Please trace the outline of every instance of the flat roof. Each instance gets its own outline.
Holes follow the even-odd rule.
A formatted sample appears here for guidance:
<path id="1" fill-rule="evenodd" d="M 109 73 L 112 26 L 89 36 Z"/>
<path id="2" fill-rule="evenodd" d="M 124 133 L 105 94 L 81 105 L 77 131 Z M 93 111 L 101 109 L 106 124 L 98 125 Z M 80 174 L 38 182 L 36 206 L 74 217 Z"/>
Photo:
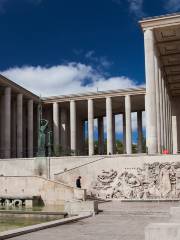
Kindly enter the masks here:
<path id="1" fill-rule="evenodd" d="M 37 102 L 39 101 L 39 97 L 33 93 L 19 85 L 6 77 L 1 74 L 0 75 L 0 85 L 3 87 L 11 87 L 12 90 L 17 93 L 22 93 L 26 98 L 31 99 L 32 99 Z"/>
<path id="2" fill-rule="evenodd" d="M 104 91 L 90 92 L 74 94 L 65 95 L 55 96 L 46 97 L 42 98 L 43 102 L 47 103 L 54 102 L 54 101 L 61 102 L 73 100 L 84 100 L 90 98 L 101 98 L 109 96 L 111 97 L 116 96 L 134 95 L 146 94 L 146 90 L 145 87 L 141 87 L 139 88 L 133 88 L 121 89 Z"/>
<path id="3" fill-rule="evenodd" d="M 176 13 L 167 14 L 155 16 L 149 17 L 147 17 L 144 18 L 139 22 L 144 21 L 155 19 L 153 20 L 158 19 L 164 18 L 162 19 L 166 18 L 170 18 L 175 17 L 179 15 L 180 15 L 180 12 L 176 12 Z"/>
<path id="4" fill-rule="evenodd" d="M 176 13 L 169 14 L 163 15 L 150 17 L 144 18 L 140 21 L 139 22 L 139 23 L 141 26 L 143 30 L 147 28 L 155 28 L 168 26 L 180 24 L 180 12 L 178 12 Z"/>

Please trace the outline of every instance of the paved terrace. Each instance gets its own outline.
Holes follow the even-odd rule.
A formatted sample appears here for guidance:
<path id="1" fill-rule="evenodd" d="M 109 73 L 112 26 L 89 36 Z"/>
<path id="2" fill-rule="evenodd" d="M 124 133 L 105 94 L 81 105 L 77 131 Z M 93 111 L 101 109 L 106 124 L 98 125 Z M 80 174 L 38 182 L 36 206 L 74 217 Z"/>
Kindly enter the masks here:
<path id="1" fill-rule="evenodd" d="M 112 202 L 100 204 L 100 208 L 104 211 L 98 215 L 94 217 L 79 221 L 75 223 L 68 224 L 57 227 L 44 230 L 17 237 L 11 239 L 18 240 L 37 240 L 41 239 L 46 240 L 55 240 L 59 239 L 68 240 L 72 240 L 76 239 L 81 240 L 97 240 L 101 239 L 106 240 L 144 240 L 144 229 L 147 224 L 154 222 L 169 222 L 169 211 L 170 207 L 175 206 L 179 206 L 179 202 L 164 202 L 158 203 L 146 202 L 148 203 L 132 202 L 123 203 L 116 201 L 118 202 Z"/>

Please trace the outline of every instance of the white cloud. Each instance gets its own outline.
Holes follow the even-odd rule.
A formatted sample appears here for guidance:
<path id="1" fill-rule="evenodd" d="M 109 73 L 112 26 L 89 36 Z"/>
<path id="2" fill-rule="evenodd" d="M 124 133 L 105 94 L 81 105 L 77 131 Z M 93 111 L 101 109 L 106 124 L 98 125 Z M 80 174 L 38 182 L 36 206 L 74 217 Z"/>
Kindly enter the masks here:
<path id="1" fill-rule="evenodd" d="M 166 10 L 172 11 L 176 11 L 180 10 L 180 0 L 168 0 L 167 2 L 166 0 L 165 6 Z"/>
<path id="2" fill-rule="evenodd" d="M 140 18 L 144 16 L 145 14 L 143 10 L 143 0 L 127 0 L 129 4 L 129 11 L 134 14 L 137 18 Z"/>
<path id="3" fill-rule="evenodd" d="M 46 96 L 55 95 L 62 95 L 66 94 L 93 91 L 100 90 L 98 91 L 129 88 L 133 87 L 137 87 L 137 83 L 127 77 L 123 76 L 106 78 L 104 75 L 99 73 L 89 65 L 78 63 L 69 63 L 69 64 L 50 67 L 43 67 L 39 66 L 35 67 L 31 66 L 17 67 L 11 68 L 1 72 L 0 73 L 23 87 L 33 92 L 38 95 Z M 88 79 L 88 84 L 84 84 L 87 82 Z"/>
<path id="4" fill-rule="evenodd" d="M 99 66 L 96 67 L 100 69 L 103 67 L 103 68 L 107 68 L 111 66 L 113 63 L 111 61 L 110 62 L 106 56 L 96 56 L 96 54 L 94 50 L 91 50 L 85 53 L 85 58 L 89 60 L 93 63 Z"/>
<path id="5" fill-rule="evenodd" d="M 121 6 L 122 8 L 122 6 L 126 1 L 128 4 L 129 9 L 128 7 L 128 9 L 131 14 L 132 14 L 137 18 L 141 18 L 146 15 L 143 9 L 144 0 L 113 0 L 111 1 Z"/>

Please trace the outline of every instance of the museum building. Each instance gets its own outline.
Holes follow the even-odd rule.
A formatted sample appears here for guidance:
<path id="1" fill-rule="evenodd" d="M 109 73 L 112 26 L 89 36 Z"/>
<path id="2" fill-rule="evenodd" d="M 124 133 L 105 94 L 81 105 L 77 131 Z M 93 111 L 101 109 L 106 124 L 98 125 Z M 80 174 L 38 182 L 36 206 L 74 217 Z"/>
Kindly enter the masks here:
<path id="1" fill-rule="evenodd" d="M 146 142 L 148 154 L 161 154 L 166 150 L 169 154 L 177 154 L 180 149 L 180 111 L 178 104 L 180 97 L 180 14 L 174 14 L 144 19 L 140 23 L 144 36 L 146 80 L 146 88 L 140 88 L 120 90 L 92 92 L 62 96 L 47 97 L 41 99 L 37 96 L 1 75 L 0 76 L 1 93 L 0 98 L 0 127 L 1 131 L 0 138 L 0 158 L 23 158 L 36 156 L 38 147 L 38 105 L 42 100 L 43 118 L 48 120 L 49 124 L 48 129 L 53 131 L 53 146 L 54 150 L 60 147 L 65 154 L 70 152 L 75 155 L 83 155 L 87 154 L 91 156 L 95 154 L 94 143 L 94 119 L 97 119 L 98 145 L 98 154 L 116 154 L 116 136 L 115 132 L 116 126 L 115 116 L 121 114 L 123 119 L 122 123 L 123 133 L 123 154 L 132 154 L 132 125 L 131 112 L 137 112 L 137 119 L 138 153 L 142 153 L 143 130 L 142 123 L 142 112 L 146 111 Z M 88 149 L 86 149 L 85 123 L 88 127 Z M 105 130 L 107 134 L 107 144 L 105 144 L 104 134 Z M 105 129 L 104 118 L 106 116 L 106 131 Z"/>

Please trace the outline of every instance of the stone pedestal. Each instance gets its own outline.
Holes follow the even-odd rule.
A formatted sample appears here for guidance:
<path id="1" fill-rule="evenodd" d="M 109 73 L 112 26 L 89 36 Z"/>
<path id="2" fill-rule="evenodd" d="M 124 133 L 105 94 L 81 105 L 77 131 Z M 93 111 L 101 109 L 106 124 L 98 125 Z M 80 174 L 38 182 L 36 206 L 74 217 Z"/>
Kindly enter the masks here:
<path id="1" fill-rule="evenodd" d="M 65 210 L 64 208 L 65 212 L 66 212 L 71 215 L 77 215 L 85 213 L 89 213 L 96 214 L 98 213 L 98 202 L 96 201 L 73 201 L 69 202 L 65 202 Z"/>
<path id="2" fill-rule="evenodd" d="M 44 178 L 49 178 L 49 159 L 45 157 L 36 157 L 34 160 L 34 174 L 37 176 L 46 177 Z"/>

